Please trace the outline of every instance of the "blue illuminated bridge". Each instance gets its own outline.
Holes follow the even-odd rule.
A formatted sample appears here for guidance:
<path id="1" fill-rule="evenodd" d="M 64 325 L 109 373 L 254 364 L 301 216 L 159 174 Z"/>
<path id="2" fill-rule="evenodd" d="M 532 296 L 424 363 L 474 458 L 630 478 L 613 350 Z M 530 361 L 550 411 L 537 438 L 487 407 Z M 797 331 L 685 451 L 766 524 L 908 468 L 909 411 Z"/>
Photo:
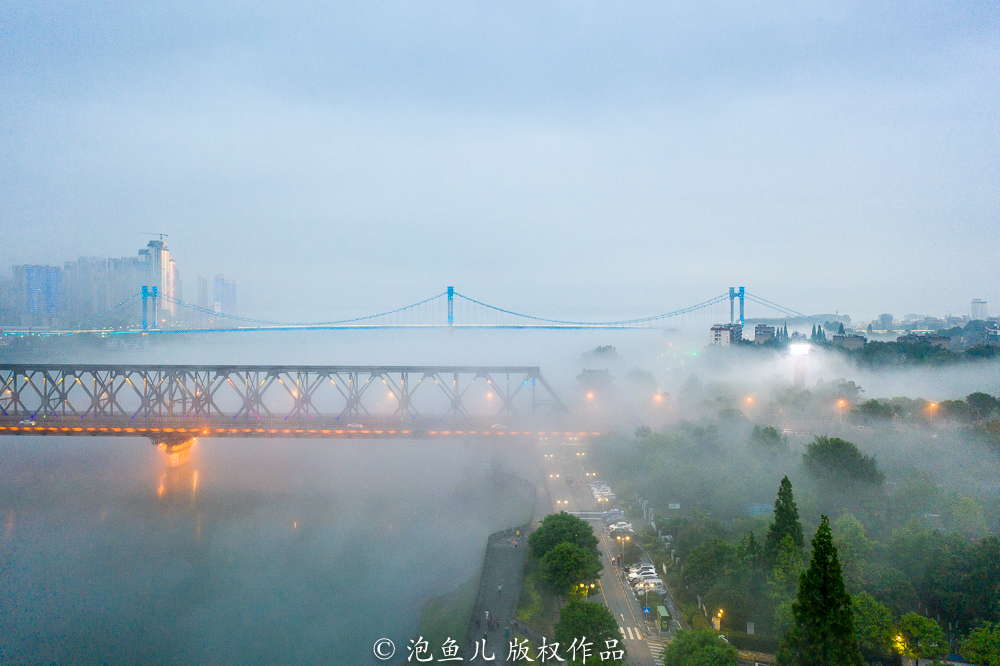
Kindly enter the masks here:
<path id="1" fill-rule="evenodd" d="M 746 301 L 763 310 L 770 316 L 807 317 L 801 313 L 750 293 L 743 288 L 730 287 L 728 291 L 688 306 L 637 318 L 593 321 L 529 314 L 498 307 L 464 295 L 449 286 L 444 292 L 403 307 L 352 318 L 307 322 L 273 321 L 220 313 L 160 294 L 155 287 L 143 287 L 140 291 L 92 318 L 75 330 L 6 330 L 1 333 L 10 336 L 37 335 L 71 335 L 85 333 L 109 335 L 212 333 L 267 331 L 371 329 L 470 328 L 501 329 L 643 329 L 691 323 L 690 317 L 711 318 L 711 323 L 723 322 L 728 313 L 729 323 L 744 323 Z M 184 316 L 165 318 L 162 312 L 167 308 Z"/>
<path id="2" fill-rule="evenodd" d="M 147 437 L 174 457 L 182 456 L 197 437 L 340 438 L 508 438 L 599 435 L 600 430 L 567 427 L 575 421 L 536 367 L 504 366 L 259 366 L 0 364 L 0 435 L 103 436 Z"/>

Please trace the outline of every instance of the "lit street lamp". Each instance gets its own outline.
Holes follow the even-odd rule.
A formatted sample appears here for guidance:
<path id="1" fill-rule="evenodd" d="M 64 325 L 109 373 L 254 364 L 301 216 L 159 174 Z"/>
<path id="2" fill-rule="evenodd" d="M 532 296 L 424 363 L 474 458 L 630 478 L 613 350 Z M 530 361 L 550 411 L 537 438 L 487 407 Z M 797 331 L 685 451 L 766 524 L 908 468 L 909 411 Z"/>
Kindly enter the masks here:
<path id="1" fill-rule="evenodd" d="M 838 406 L 840 426 L 842 427 L 843 423 L 843 418 L 842 420 L 843 412 L 843 408 L 847 402 L 843 399 L 839 399 L 838 402 Z"/>

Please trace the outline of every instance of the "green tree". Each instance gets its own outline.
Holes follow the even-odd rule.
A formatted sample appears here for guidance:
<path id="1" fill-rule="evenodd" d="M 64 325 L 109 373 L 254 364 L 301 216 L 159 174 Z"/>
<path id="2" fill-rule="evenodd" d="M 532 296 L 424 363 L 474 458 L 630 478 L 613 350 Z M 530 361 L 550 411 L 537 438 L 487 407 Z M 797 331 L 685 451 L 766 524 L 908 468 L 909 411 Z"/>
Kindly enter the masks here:
<path id="1" fill-rule="evenodd" d="M 801 549 L 796 546 L 791 536 L 786 535 L 779 546 L 767 581 L 768 598 L 773 609 L 774 635 L 781 635 L 791 627 L 793 622 L 792 606 L 796 595 L 799 578 L 803 568 L 803 554 Z"/>
<path id="2" fill-rule="evenodd" d="M 787 448 L 787 440 L 774 426 L 764 426 L 754 425 L 750 439 L 751 443 L 770 449 Z"/>
<path id="3" fill-rule="evenodd" d="M 777 655 L 778 666 L 862 666 L 863 662 L 854 630 L 851 600 L 845 590 L 836 549 L 834 545 L 828 518 L 822 515 L 820 525 L 812 541 L 813 551 L 809 569 L 800 576 L 797 600 L 791 605 L 794 624 L 781 640 Z"/>
<path id="4" fill-rule="evenodd" d="M 778 549 L 785 536 L 791 537 L 793 543 L 800 551 L 804 546 L 804 538 L 797 508 L 793 495 L 792 485 L 786 475 L 781 481 L 774 507 L 774 522 L 769 526 L 765 541 L 764 549 L 765 559 L 771 563 L 775 562 Z"/>
<path id="5" fill-rule="evenodd" d="M 554 628 L 554 637 L 561 645 L 560 651 L 568 663 L 582 663 L 582 653 L 577 653 L 577 661 L 572 661 L 568 649 L 575 639 L 586 639 L 593 644 L 592 652 L 588 662 L 600 663 L 600 651 L 625 650 L 624 642 L 618 628 L 618 622 L 603 604 L 598 603 L 574 600 L 561 609 L 560 618 Z M 616 662 L 604 661 L 603 663 L 621 663 L 623 659 Z"/>
<path id="6" fill-rule="evenodd" d="M 1000 666 L 1000 624 L 986 623 L 973 630 L 961 644 L 960 653 L 965 659 L 982 666 Z"/>
<path id="7" fill-rule="evenodd" d="M 835 542 L 841 562 L 843 575 L 847 589 L 853 591 L 860 590 L 864 584 L 863 575 L 865 565 L 873 547 L 871 541 L 867 538 L 864 527 L 851 513 L 845 513 L 833 522 L 832 527 Z"/>
<path id="8" fill-rule="evenodd" d="M 948 654 L 948 646 L 943 630 L 935 620 L 911 612 L 904 615 L 900 622 L 899 628 L 902 641 L 897 647 L 903 655 L 913 658 L 937 659 L 944 657 Z"/>
<path id="9" fill-rule="evenodd" d="M 698 593 L 704 595 L 715 583 L 722 576 L 727 572 L 734 562 L 734 549 L 722 539 L 715 538 L 693 549 L 686 558 L 682 570 L 682 575 L 685 583 Z"/>
<path id="10" fill-rule="evenodd" d="M 855 444 L 842 439 L 823 436 L 817 436 L 813 442 L 809 444 L 803 458 L 804 467 L 814 478 L 836 484 L 842 487 L 861 485 L 881 486 L 885 478 L 883 473 L 879 470 L 873 457 L 862 454 Z"/>
<path id="11" fill-rule="evenodd" d="M 572 543 L 585 550 L 591 551 L 596 557 L 598 553 L 598 538 L 594 535 L 592 527 L 585 521 L 564 511 L 557 514 L 550 514 L 543 519 L 539 528 L 530 535 L 528 540 L 531 554 L 540 559 L 558 544 L 565 542 Z"/>
<path id="12" fill-rule="evenodd" d="M 859 647 L 866 663 L 883 663 L 889 660 L 892 653 L 895 632 L 892 613 L 889 609 L 866 592 L 862 592 L 852 597 L 852 608 L 855 633 L 858 640 Z"/>
<path id="13" fill-rule="evenodd" d="M 975 392 L 966 396 L 966 401 L 974 417 L 977 421 L 986 418 L 998 405 L 997 399 L 988 394 L 980 392 Z"/>
<path id="14" fill-rule="evenodd" d="M 540 573 L 543 579 L 557 595 L 568 597 L 582 588 L 589 589 L 590 584 L 596 582 L 603 565 L 592 552 L 585 550 L 570 542 L 563 542 L 551 549 L 540 561 Z"/>
<path id="15" fill-rule="evenodd" d="M 710 629 L 697 631 L 683 631 L 675 635 L 673 641 L 668 644 L 664 652 L 663 661 L 664 666 L 737 666 L 738 650 L 724 641 Z"/>

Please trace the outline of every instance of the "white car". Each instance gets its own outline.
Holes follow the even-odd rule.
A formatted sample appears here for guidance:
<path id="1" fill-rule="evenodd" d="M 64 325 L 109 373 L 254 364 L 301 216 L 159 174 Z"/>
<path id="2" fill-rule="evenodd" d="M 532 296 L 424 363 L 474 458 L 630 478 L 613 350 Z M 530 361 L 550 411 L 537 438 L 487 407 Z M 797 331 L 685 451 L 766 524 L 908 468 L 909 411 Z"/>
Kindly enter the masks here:
<path id="1" fill-rule="evenodd" d="M 630 574 L 629 574 L 628 578 L 629 582 L 634 583 L 644 580 L 652 578 L 657 578 L 658 576 L 655 570 L 644 570 Z"/>
<path id="2" fill-rule="evenodd" d="M 652 578 L 636 583 L 632 588 L 637 592 L 652 591 L 655 587 L 663 588 L 663 582 L 658 578 Z"/>

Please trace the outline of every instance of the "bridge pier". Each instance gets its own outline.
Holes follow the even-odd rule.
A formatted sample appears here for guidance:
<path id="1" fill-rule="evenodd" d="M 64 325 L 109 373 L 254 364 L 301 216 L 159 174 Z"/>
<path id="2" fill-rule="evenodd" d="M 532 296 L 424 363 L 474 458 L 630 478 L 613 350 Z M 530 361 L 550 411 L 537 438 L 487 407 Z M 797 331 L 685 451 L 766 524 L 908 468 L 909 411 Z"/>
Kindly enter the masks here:
<path id="1" fill-rule="evenodd" d="M 196 442 L 196 438 L 182 435 L 163 435 L 150 438 L 153 444 L 158 448 L 165 453 L 168 468 L 176 468 L 185 465 L 190 461 L 191 455 L 191 449 Z"/>

